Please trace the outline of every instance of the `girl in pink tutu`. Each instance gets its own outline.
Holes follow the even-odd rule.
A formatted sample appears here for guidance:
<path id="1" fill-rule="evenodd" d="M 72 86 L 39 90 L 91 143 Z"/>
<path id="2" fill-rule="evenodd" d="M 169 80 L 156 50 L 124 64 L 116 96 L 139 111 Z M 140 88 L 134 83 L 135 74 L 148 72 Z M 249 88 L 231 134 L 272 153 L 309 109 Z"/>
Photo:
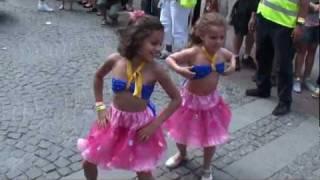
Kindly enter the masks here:
<path id="1" fill-rule="evenodd" d="M 212 179 L 210 164 L 211 160 L 214 154 L 216 145 L 218 145 L 226 142 L 228 138 L 228 128 L 231 117 L 230 109 L 224 102 L 222 98 L 216 90 L 218 83 L 219 75 L 226 75 L 234 71 L 235 67 L 235 56 L 229 51 L 223 48 L 226 32 L 226 23 L 223 17 L 216 13 L 206 13 L 195 24 L 191 37 L 191 47 L 171 55 L 166 60 L 169 66 L 175 71 L 187 79 L 181 90 L 182 104 L 174 114 L 165 122 L 164 126 L 168 131 L 169 135 L 176 143 L 179 152 L 167 160 L 166 166 L 170 168 L 177 167 L 182 161 L 187 159 L 186 147 L 191 146 L 200 148 L 204 148 L 204 155 L 203 174 L 202 179 Z"/>
<path id="2" fill-rule="evenodd" d="M 138 11 L 133 18 L 135 21 L 129 24 L 128 27 L 120 32 L 120 44 L 118 49 L 119 53 L 111 54 L 106 61 L 98 70 L 95 75 L 94 84 L 94 90 L 96 102 L 97 119 L 86 138 L 78 140 L 78 147 L 84 160 L 83 166 L 85 177 L 90 180 L 97 179 L 97 166 L 106 169 L 121 169 L 135 171 L 140 180 L 148 180 L 153 179 L 151 172 L 154 169 L 161 158 L 166 148 L 166 143 L 160 127 L 163 122 L 179 107 L 181 100 L 179 93 L 174 84 L 161 66 L 154 61 L 154 56 L 160 53 L 162 40 L 164 35 L 164 30 L 159 20 L 155 17 L 142 15 L 144 14 Z M 157 82 L 164 88 L 171 100 L 166 108 L 157 116 L 155 116 L 155 111 L 150 102 L 150 97 Z M 114 95 L 110 107 L 106 109 L 103 99 L 103 78 L 110 73 L 113 79 L 111 85 Z"/>

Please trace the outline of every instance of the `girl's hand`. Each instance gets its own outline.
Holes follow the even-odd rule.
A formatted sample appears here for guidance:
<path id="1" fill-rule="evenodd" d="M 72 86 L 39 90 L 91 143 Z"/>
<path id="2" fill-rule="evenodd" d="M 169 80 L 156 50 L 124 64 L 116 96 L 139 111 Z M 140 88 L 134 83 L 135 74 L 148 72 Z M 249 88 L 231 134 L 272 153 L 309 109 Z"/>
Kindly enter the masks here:
<path id="1" fill-rule="evenodd" d="M 193 66 L 189 66 L 185 67 L 180 67 L 177 69 L 177 73 L 178 73 L 184 77 L 188 79 L 192 79 L 195 75 L 195 74 L 196 73 L 191 71 L 192 67 Z"/>
<path id="2" fill-rule="evenodd" d="M 228 75 L 235 71 L 236 67 L 236 59 L 234 58 L 237 58 L 233 55 L 231 55 L 230 59 L 229 63 L 230 61 L 230 64 L 223 74 L 224 75 Z"/>
<path id="3" fill-rule="evenodd" d="M 223 74 L 224 75 L 228 75 L 235 71 L 236 66 L 231 63 L 229 67 L 228 65 L 228 67 Z"/>
<path id="4" fill-rule="evenodd" d="M 149 124 L 145 127 L 144 127 L 138 131 L 138 135 L 140 140 L 143 141 L 147 141 L 150 137 L 155 132 L 159 126 L 157 125 L 153 122 Z"/>
<path id="5" fill-rule="evenodd" d="M 105 110 L 101 110 L 97 112 L 98 119 L 97 120 L 98 127 L 103 128 L 105 128 L 106 127 L 108 122 L 106 110 L 104 109 Z"/>

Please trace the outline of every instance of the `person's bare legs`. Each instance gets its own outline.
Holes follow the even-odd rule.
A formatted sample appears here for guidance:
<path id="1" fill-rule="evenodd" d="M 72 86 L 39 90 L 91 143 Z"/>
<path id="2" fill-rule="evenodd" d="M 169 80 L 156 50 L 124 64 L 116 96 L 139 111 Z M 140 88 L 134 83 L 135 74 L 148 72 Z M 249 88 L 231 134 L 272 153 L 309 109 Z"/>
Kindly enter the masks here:
<path id="1" fill-rule="evenodd" d="M 316 86 L 312 80 L 310 78 L 311 73 L 313 68 L 315 56 L 316 51 L 317 47 L 317 44 L 314 43 L 307 46 L 307 54 L 305 60 L 305 68 L 303 76 L 303 79 L 304 85 L 309 91 L 314 92 L 316 90 Z"/>
<path id="2" fill-rule="evenodd" d="M 302 89 L 301 88 L 302 70 L 304 64 L 306 53 L 306 45 L 304 43 L 300 43 L 298 46 L 296 55 L 295 64 L 295 75 L 293 87 L 293 91 L 297 93 L 300 93 Z"/>
<path id="3" fill-rule="evenodd" d="M 239 71 L 241 69 L 240 64 L 240 59 L 239 55 L 240 51 L 243 41 L 243 36 L 239 34 L 235 34 L 234 36 L 233 43 L 233 52 L 236 56 L 236 71 Z"/>
<path id="4" fill-rule="evenodd" d="M 210 146 L 212 147 L 205 147 L 204 149 L 203 166 L 202 178 L 200 179 L 212 179 L 212 170 L 210 164 L 211 166 L 211 161 L 214 155 L 216 148 L 215 146 Z"/>
<path id="5" fill-rule="evenodd" d="M 98 172 L 97 166 L 96 165 L 91 163 L 87 161 L 84 161 L 82 167 L 83 165 L 84 173 L 84 174 L 87 180 L 97 180 Z"/>
<path id="6" fill-rule="evenodd" d="M 205 169 L 209 169 L 210 167 L 212 158 L 214 155 L 216 148 L 217 147 L 214 146 L 210 147 L 206 147 L 204 148 L 204 152 L 203 167 Z"/>
<path id="7" fill-rule="evenodd" d="M 250 56 L 252 49 L 252 48 L 254 44 L 254 37 L 253 33 L 249 33 L 246 35 L 245 42 L 245 54 L 243 55 L 247 55 Z"/>
<path id="8" fill-rule="evenodd" d="M 312 70 L 314 62 L 315 54 L 316 54 L 317 44 L 313 44 L 308 46 L 307 47 L 307 55 L 305 61 L 305 65 L 304 78 L 306 78 L 310 77 Z"/>

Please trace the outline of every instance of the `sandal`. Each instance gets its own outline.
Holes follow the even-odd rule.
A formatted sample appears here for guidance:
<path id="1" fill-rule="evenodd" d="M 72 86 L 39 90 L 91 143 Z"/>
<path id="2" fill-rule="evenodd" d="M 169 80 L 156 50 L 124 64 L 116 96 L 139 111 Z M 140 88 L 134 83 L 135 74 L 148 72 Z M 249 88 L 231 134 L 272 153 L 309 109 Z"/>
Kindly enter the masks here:
<path id="1" fill-rule="evenodd" d="M 89 13 L 93 13 L 98 12 L 97 8 L 92 8 L 87 11 L 85 12 Z"/>
<path id="2" fill-rule="evenodd" d="M 88 1 L 82 0 L 76 2 L 80 5 L 84 5 L 88 3 Z"/>
<path id="3" fill-rule="evenodd" d="M 102 14 L 99 10 L 96 14 L 98 16 L 102 16 Z"/>
<path id="4" fill-rule="evenodd" d="M 108 24 L 107 20 L 103 19 L 101 23 L 102 26 L 104 26 Z"/>
<path id="5" fill-rule="evenodd" d="M 92 4 L 88 3 L 87 3 L 82 6 L 85 8 L 92 8 L 93 7 Z"/>

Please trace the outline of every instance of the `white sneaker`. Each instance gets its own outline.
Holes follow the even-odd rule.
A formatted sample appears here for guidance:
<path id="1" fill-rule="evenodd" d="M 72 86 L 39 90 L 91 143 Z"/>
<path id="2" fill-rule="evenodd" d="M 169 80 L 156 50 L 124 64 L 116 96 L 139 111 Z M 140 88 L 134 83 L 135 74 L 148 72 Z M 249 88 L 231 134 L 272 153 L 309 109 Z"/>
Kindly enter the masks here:
<path id="1" fill-rule="evenodd" d="M 319 98 L 320 94 L 320 89 L 318 86 L 312 94 L 312 97 L 315 98 Z"/>
<path id="2" fill-rule="evenodd" d="M 203 170 L 203 175 L 201 176 L 201 180 L 212 180 L 213 178 L 213 177 L 212 173 L 211 168 L 207 170 Z"/>
<path id="3" fill-rule="evenodd" d="M 312 92 L 314 92 L 316 88 L 315 84 L 311 82 L 313 81 L 309 78 L 306 78 L 304 82 L 304 86 L 307 87 L 305 88 Z"/>
<path id="4" fill-rule="evenodd" d="M 187 160 L 187 157 L 182 157 L 181 158 L 180 153 L 176 153 L 176 154 L 172 156 L 165 162 L 165 166 L 170 169 L 172 169 L 178 167 L 183 161 Z"/>
<path id="5" fill-rule="evenodd" d="M 47 5 L 47 4 L 43 2 L 39 2 L 38 5 L 38 11 L 47 12 L 52 12 L 55 10 L 51 8 Z"/>
<path id="6" fill-rule="evenodd" d="M 301 91 L 301 82 L 300 78 L 295 78 L 294 81 L 293 87 L 293 91 L 297 93 L 301 93 L 302 89 Z"/>

